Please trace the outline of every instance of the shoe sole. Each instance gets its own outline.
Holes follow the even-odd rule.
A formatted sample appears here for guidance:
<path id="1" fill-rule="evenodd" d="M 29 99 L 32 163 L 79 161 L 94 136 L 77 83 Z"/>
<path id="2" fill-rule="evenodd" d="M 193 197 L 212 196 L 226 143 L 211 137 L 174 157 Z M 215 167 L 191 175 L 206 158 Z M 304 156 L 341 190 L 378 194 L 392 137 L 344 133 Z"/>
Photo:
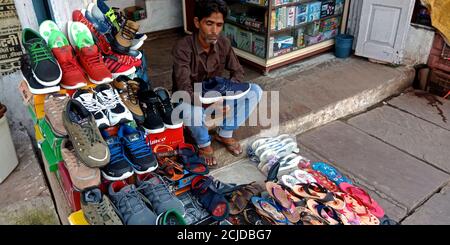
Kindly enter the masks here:
<path id="1" fill-rule="evenodd" d="M 130 49 L 134 50 L 138 50 L 144 43 L 145 42 L 141 40 L 136 44 L 131 46 Z"/>
<path id="2" fill-rule="evenodd" d="M 123 75 L 127 76 L 132 74 L 136 72 L 136 69 L 133 65 L 133 67 L 126 71 L 119 73 L 112 73 L 113 78 L 117 78 L 118 76 Z"/>
<path id="3" fill-rule="evenodd" d="M 119 177 L 115 177 L 109 176 L 102 171 L 101 172 L 103 177 L 108 180 L 111 181 L 118 181 L 126 179 L 130 177 L 135 173 L 133 172 L 127 172 L 123 174 L 123 175 Z"/>
<path id="4" fill-rule="evenodd" d="M 30 86 L 28 81 L 23 75 L 22 77 L 26 83 L 28 88 L 32 94 L 38 95 L 41 94 L 46 94 L 60 91 L 60 86 L 53 86 L 47 87 L 43 89 L 35 89 Z"/>
<path id="5" fill-rule="evenodd" d="M 46 121 L 50 127 L 52 131 L 55 135 L 55 136 L 63 138 L 63 137 L 67 136 L 67 132 L 66 134 L 62 133 L 54 128 L 47 116 L 44 117 Z"/>
<path id="6" fill-rule="evenodd" d="M 147 134 L 156 134 L 161 133 L 165 131 L 165 127 L 157 129 L 149 129 L 145 128 Z"/>
<path id="7" fill-rule="evenodd" d="M 200 102 L 202 102 L 204 104 L 211 104 L 221 100 L 236 100 L 241 98 L 247 94 L 250 90 L 250 86 L 247 90 L 241 93 L 236 95 L 224 96 L 211 98 L 207 98 L 200 96 Z"/>
<path id="8" fill-rule="evenodd" d="M 88 85 L 86 84 L 88 83 L 79 83 L 73 86 L 69 86 L 65 85 L 62 83 L 59 85 L 63 88 L 71 90 L 71 89 L 75 89 L 82 88 Z"/>
<path id="9" fill-rule="evenodd" d="M 164 124 L 165 128 L 170 129 L 177 129 L 183 127 L 183 122 L 173 125 L 168 124 Z"/>
<path id="10" fill-rule="evenodd" d="M 133 166 L 133 169 L 135 173 L 140 175 L 148 173 L 155 171 L 158 167 L 158 163 L 155 167 L 151 167 L 144 171 L 140 171 L 136 170 Z"/>
<path id="11" fill-rule="evenodd" d="M 89 80 L 93 83 L 99 85 L 109 83 L 113 81 L 113 78 L 108 78 L 110 77 L 104 78 L 100 81 L 95 80 L 90 77 L 89 76 Z"/>

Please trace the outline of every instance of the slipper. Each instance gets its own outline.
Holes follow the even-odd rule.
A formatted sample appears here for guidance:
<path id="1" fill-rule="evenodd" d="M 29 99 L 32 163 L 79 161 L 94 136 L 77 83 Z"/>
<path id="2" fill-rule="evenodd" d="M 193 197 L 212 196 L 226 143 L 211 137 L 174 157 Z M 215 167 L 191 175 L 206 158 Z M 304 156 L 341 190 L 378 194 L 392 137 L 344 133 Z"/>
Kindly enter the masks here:
<path id="1" fill-rule="evenodd" d="M 259 158 L 261 162 L 265 162 L 270 158 L 274 156 L 277 156 L 278 158 L 282 158 L 292 153 L 298 149 L 297 144 L 297 142 L 289 142 L 285 144 L 280 142 L 279 144 L 278 144 L 274 147 L 267 148 L 263 151 L 262 151 L 260 156 L 259 157 Z"/>
<path id="2" fill-rule="evenodd" d="M 209 170 L 207 165 L 204 161 L 204 159 L 200 158 L 195 152 L 195 150 L 193 146 L 189 144 L 184 144 L 184 143 L 179 145 L 179 156 L 186 170 L 190 172 L 191 173 L 201 175 L 205 175 L 209 173 Z"/>
<path id="3" fill-rule="evenodd" d="M 331 207 L 337 211 L 340 210 L 345 209 L 346 205 L 344 198 L 340 195 L 338 194 L 340 193 L 334 193 L 333 191 L 332 195 L 333 193 L 334 200 L 326 202 L 323 202 L 323 204 L 324 204 Z"/>
<path id="4" fill-rule="evenodd" d="M 224 145 L 227 150 L 234 156 L 238 156 L 242 154 L 243 152 L 242 146 L 240 145 L 239 141 L 233 138 L 227 138 L 228 142 L 223 139 L 223 138 L 216 134 L 215 136 L 214 134 L 214 139 Z M 235 152 L 238 151 L 238 153 Z"/>
<path id="5" fill-rule="evenodd" d="M 293 189 L 295 185 L 302 183 L 296 178 L 290 175 L 283 175 L 281 178 L 281 183 L 291 189 Z"/>
<path id="6" fill-rule="evenodd" d="M 300 214 L 297 210 L 296 207 L 293 202 L 290 208 L 282 208 L 282 212 L 284 215 L 288 220 L 290 222 L 294 224 L 299 222 L 301 217 L 300 218 Z"/>
<path id="7" fill-rule="evenodd" d="M 305 184 L 317 182 L 316 180 L 312 175 L 305 171 L 301 170 L 295 170 L 292 174 L 292 176 L 296 178 L 300 183 Z"/>
<path id="8" fill-rule="evenodd" d="M 154 146 L 153 151 L 156 157 L 158 158 L 175 157 L 178 155 L 176 151 L 171 146 L 162 144 L 159 144 Z"/>
<path id="9" fill-rule="evenodd" d="M 253 196 L 258 195 L 262 190 L 262 189 L 259 185 L 254 182 L 250 183 L 251 184 L 241 186 L 231 194 L 230 203 L 230 214 L 234 215 L 237 214 L 241 213 L 247 206 Z"/>
<path id="10" fill-rule="evenodd" d="M 354 198 L 350 195 L 346 193 L 343 193 L 342 196 L 344 199 L 346 203 L 346 207 L 350 210 L 352 211 L 359 217 L 361 226 L 362 225 L 380 225 L 380 222 L 378 218 L 369 211 L 367 207 L 362 204 L 360 200 Z"/>
<path id="11" fill-rule="evenodd" d="M 309 199 L 307 202 L 308 209 L 312 211 L 316 216 L 320 217 L 324 220 L 330 225 L 337 225 L 342 224 L 342 222 L 339 217 L 338 213 L 332 208 L 326 205 L 319 203 L 312 199 Z"/>
<path id="12" fill-rule="evenodd" d="M 288 197 L 288 195 L 284 189 L 279 184 L 272 182 L 266 182 L 266 189 L 271 197 L 276 201 L 284 208 L 289 209 L 293 205 L 293 201 Z"/>
<path id="13" fill-rule="evenodd" d="M 256 211 L 256 210 L 252 208 L 247 208 L 249 209 L 245 209 L 242 213 L 246 222 L 252 225 L 272 225 L 273 221 L 268 219 L 264 216 L 260 216 Z"/>
<path id="14" fill-rule="evenodd" d="M 313 170 L 315 170 L 325 175 L 328 179 L 332 181 L 337 185 L 344 182 L 351 184 L 352 184 L 352 181 L 342 174 L 335 168 L 330 165 L 323 162 L 313 162 L 311 166 Z"/>
<path id="15" fill-rule="evenodd" d="M 294 168 L 300 163 L 300 161 L 304 160 L 305 158 L 301 156 L 294 153 L 292 153 L 280 159 L 280 171 L 282 171 Z"/>
<path id="16" fill-rule="evenodd" d="M 300 215 L 300 223 L 301 221 L 303 225 L 326 225 L 326 222 L 321 218 L 315 215 L 314 214 L 312 211 L 305 207 L 296 207 L 297 211 Z"/>
<path id="17" fill-rule="evenodd" d="M 318 183 L 324 187 L 328 190 L 332 192 L 339 192 L 341 191 L 337 185 L 333 182 L 329 180 L 326 176 L 319 172 L 311 169 L 305 169 L 305 171 L 312 175 L 316 181 Z"/>
<path id="18" fill-rule="evenodd" d="M 361 188 L 352 185 L 344 182 L 339 185 L 342 190 L 343 191 L 351 195 L 351 196 L 360 200 L 362 204 L 366 206 L 370 212 L 376 216 L 376 217 L 381 218 L 385 215 L 385 213 L 382 207 L 372 198 L 371 198 L 369 194 Z"/>
<path id="19" fill-rule="evenodd" d="M 316 199 L 322 201 L 329 201 L 333 200 L 333 196 L 331 192 L 329 192 L 323 187 L 317 183 L 312 182 L 314 183 L 302 184 L 298 184 L 294 186 L 293 191 L 296 195 L 302 197 L 310 199 Z"/>
<path id="20" fill-rule="evenodd" d="M 288 219 L 287 219 L 281 211 L 281 210 L 272 200 L 268 199 L 266 199 L 254 196 L 251 200 L 256 209 L 257 213 L 261 215 L 266 217 L 274 222 L 275 224 L 284 225 L 289 223 Z"/>
<path id="21" fill-rule="evenodd" d="M 294 138 L 287 134 L 283 134 L 276 137 L 267 137 L 259 138 L 252 142 L 251 147 L 254 151 L 255 150 L 260 146 L 270 141 L 274 141 L 279 140 L 279 141 L 283 140 L 287 138 L 289 138 L 293 139 Z"/>

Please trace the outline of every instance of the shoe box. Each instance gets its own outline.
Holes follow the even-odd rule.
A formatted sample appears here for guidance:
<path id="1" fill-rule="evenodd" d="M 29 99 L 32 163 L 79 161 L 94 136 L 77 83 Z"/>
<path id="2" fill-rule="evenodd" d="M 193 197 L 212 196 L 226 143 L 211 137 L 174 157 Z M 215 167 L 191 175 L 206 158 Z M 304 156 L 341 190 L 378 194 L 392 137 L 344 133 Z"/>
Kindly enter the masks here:
<path id="1" fill-rule="evenodd" d="M 149 133 L 148 130 L 145 130 L 146 139 L 147 145 L 148 143 L 151 147 L 153 151 L 154 150 L 154 146 L 161 144 L 168 145 L 175 149 L 177 148 L 179 144 L 184 143 L 184 140 L 183 127 L 179 127 L 181 128 L 173 129 L 168 129 L 166 128 L 163 132 L 154 134 L 153 133 Z"/>
<path id="2" fill-rule="evenodd" d="M 57 173 L 57 177 L 67 200 L 69 205 L 74 212 L 80 210 L 81 208 L 81 204 L 80 199 L 81 195 L 79 191 L 75 189 L 72 182 L 68 171 L 64 164 L 64 162 L 60 162 L 57 166 L 58 170 Z"/>
<path id="3" fill-rule="evenodd" d="M 63 138 L 56 136 L 52 131 L 51 127 L 45 119 L 39 119 L 38 122 L 38 130 L 35 132 L 39 132 L 43 137 L 41 141 L 38 141 L 42 150 L 47 161 L 51 172 L 55 172 L 58 168 L 58 164 L 63 161 L 61 153 L 61 146 Z"/>

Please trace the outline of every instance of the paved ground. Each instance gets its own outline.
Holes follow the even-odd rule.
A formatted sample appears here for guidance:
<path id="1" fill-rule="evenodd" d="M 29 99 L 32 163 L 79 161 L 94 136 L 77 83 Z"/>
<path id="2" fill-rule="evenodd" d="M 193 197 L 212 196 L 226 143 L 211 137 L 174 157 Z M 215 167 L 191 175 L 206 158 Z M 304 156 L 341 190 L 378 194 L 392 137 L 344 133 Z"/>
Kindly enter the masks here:
<path id="1" fill-rule="evenodd" d="M 433 96 L 426 96 L 412 91 L 387 101 L 380 106 L 358 115 L 346 119 L 335 121 L 297 136 L 298 141 L 301 146 L 301 154 L 314 161 L 326 161 L 332 164 L 354 180 L 359 185 L 363 187 L 384 207 L 387 214 L 392 218 L 405 224 L 450 224 L 450 183 L 450 136 L 449 121 L 445 122 L 445 118 L 450 118 L 450 101 L 440 101 L 433 103 Z M 258 171 L 249 160 L 245 160 L 216 171 L 213 175 L 225 181 L 234 181 L 240 183 L 252 181 L 264 181 L 264 175 L 249 171 Z M 437 104 L 437 108 L 430 104 Z M 439 111 L 444 112 L 440 116 Z"/>

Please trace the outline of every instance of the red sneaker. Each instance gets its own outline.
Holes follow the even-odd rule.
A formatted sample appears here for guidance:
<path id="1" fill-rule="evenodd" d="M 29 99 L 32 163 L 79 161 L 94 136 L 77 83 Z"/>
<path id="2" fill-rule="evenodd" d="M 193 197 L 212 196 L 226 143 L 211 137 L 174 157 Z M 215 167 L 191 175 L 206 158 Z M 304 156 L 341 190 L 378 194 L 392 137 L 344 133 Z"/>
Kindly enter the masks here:
<path id="1" fill-rule="evenodd" d="M 111 72 L 108 69 L 102 59 L 102 56 L 98 49 L 99 48 L 95 45 L 89 47 L 85 47 L 77 50 L 77 54 L 81 65 L 84 69 L 88 75 L 91 82 L 95 84 L 101 84 L 113 81 Z"/>
<path id="2" fill-rule="evenodd" d="M 116 53 L 113 52 L 112 56 L 113 55 L 118 59 L 117 61 L 122 64 L 129 65 L 131 65 L 135 67 L 140 67 L 142 63 L 143 62 L 139 59 L 129 55 L 125 55 Z"/>
<path id="3" fill-rule="evenodd" d="M 74 54 L 71 46 L 67 45 L 62 47 L 57 48 L 53 48 L 52 51 L 54 55 L 61 67 L 62 71 L 62 79 L 60 84 L 63 88 L 68 89 L 75 89 L 83 87 L 87 85 L 87 79 L 83 70 L 78 63 Z"/>
<path id="4" fill-rule="evenodd" d="M 96 44 L 99 48 L 102 54 L 112 54 L 112 49 L 106 37 L 98 32 L 94 27 L 93 24 L 86 19 L 80 10 L 76 10 L 72 12 L 72 17 L 73 21 L 77 21 L 82 23 L 87 26 L 90 31 L 92 34 L 96 42 Z"/>
<path id="5" fill-rule="evenodd" d="M 136 69 L 133 65 L 129 65 L 119 62 L 119 58 L 117 56 L 111 55 L 104 55 L 104 60 L 105 64 L 108 69 L 112 73 L 113 77 L 117 77 L 121 75 L 125 75 L 127 76 L 133 74 L 136 70 Z"/>

